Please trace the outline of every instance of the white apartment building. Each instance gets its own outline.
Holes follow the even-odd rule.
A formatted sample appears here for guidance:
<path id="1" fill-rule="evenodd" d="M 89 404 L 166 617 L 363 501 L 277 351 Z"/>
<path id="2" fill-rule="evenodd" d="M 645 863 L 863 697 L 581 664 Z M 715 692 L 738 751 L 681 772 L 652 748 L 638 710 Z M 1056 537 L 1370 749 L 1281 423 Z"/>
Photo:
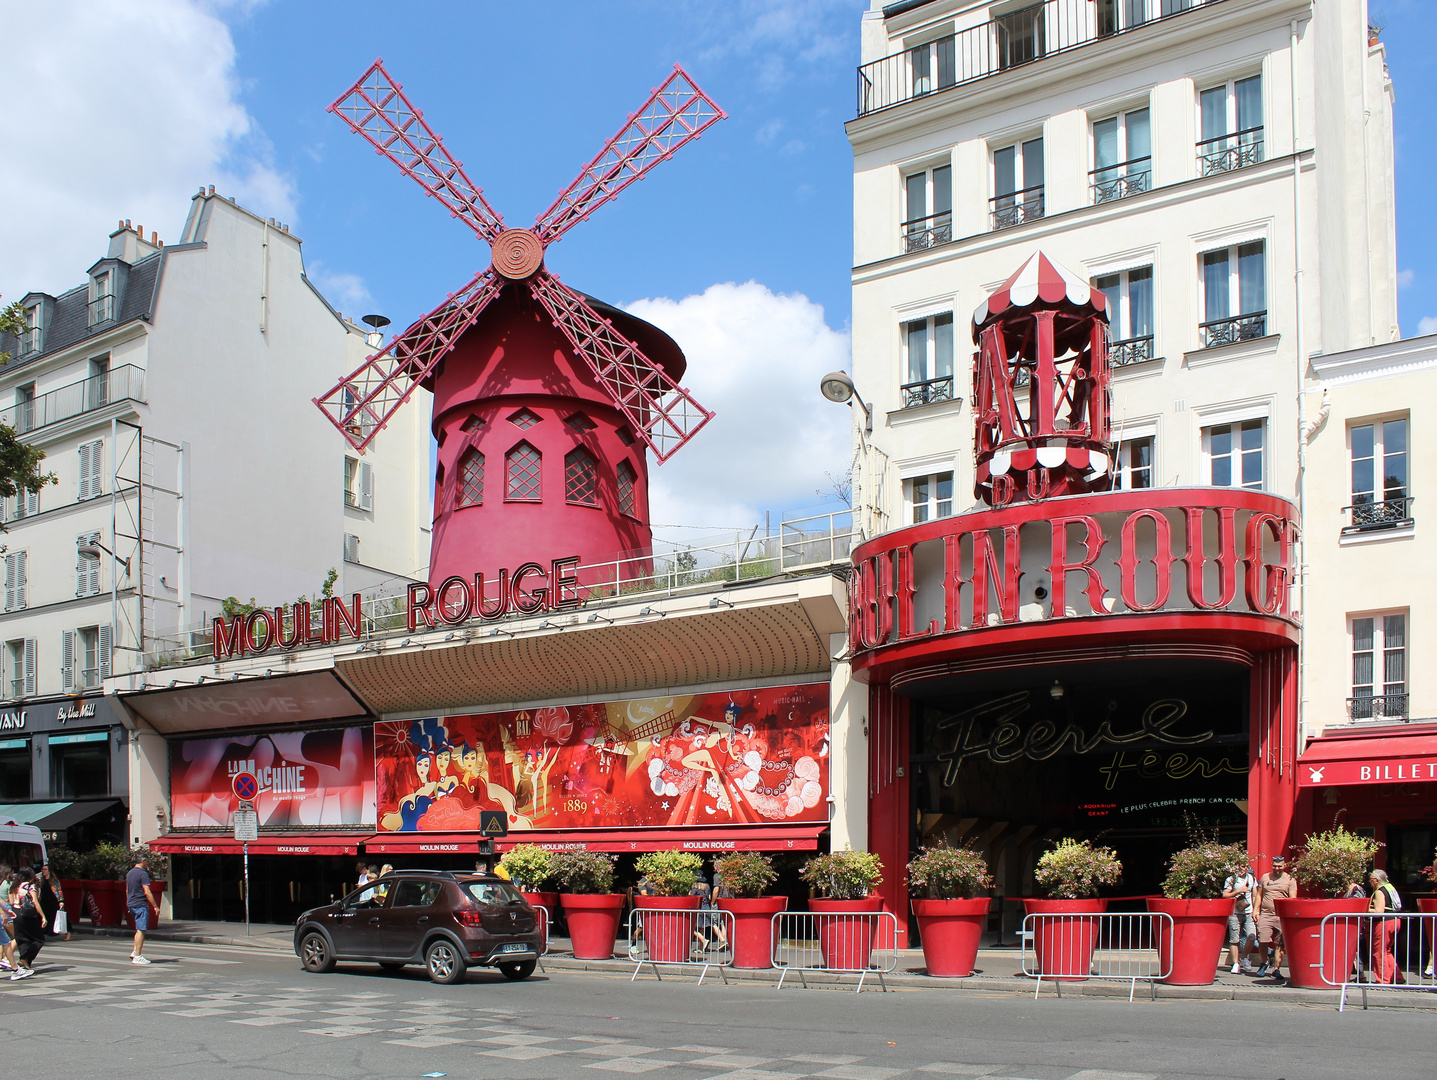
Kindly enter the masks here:
<path id="1" fill-rule="evenodd" d="M 285 226 L 249 212 L 210 187 L 194 197 L 178 243 L 165 244 L 124 220 L 76 287 L 54 296 L 34 291 L 22 300 L 31 332 L 0 343 L 14 357 L 0 372 L 0 419 L 42 450 L 56 483 L 4 506 L 5 601 L 0 623 L 3 662 L 0 801 L 128 795 L 122 728 L 73 735 L 74 727 L 106 726 L 111 704 L 97 698 L 105 678 L 146 669 L 157 656 L 185 649 L 188 628 L 203 628 L 230 596 L 271 607 L 319 592 L 333 567 L 335 593 L 402 587 L 426 574 L 430 498 L 428 409 L 404 410 L 361 461 L 311 402 L 372 350 L 364 330 L 335 311 L 305 275 L 300 240 Z M 72 779 L 61 758 L 89 754 Z M 98 753 L 110 747 L 108 772 Z"/>

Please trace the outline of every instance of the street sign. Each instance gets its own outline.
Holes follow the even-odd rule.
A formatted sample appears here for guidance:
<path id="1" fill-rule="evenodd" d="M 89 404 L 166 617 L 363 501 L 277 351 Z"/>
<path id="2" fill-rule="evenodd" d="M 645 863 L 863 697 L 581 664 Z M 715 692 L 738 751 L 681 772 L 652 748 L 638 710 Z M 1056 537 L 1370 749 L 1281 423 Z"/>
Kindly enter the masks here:
<path id="1" fill-rule="evenodd" d="M 259 816 L 256 810 L 250 809 L 241 809 L 235 811 L 233 819 L 235 841 L 249 842 L 258 841 Z"/>
<path id="2" fill-rule="evenodd" d="M 505 837 L 508 833 L 508 821 L 507 812 L 503 810 L 480 810 L 479 829 L 482 836 L 489 837 Z"/>
<path id="3" fill-rule="evenodd" d="M 242 802 L 249 802 L 255 799 L 259 793 L 259 785 L 256 777 L 252 773 L 242 772 L 235 775 L 232 780 L 232 789 L 235 796 Z"/>

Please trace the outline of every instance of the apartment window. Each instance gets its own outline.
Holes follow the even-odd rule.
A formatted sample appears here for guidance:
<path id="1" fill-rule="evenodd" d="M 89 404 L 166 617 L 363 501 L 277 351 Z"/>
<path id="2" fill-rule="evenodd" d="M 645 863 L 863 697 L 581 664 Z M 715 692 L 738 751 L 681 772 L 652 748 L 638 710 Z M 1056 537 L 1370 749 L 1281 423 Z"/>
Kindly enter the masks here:
<path id="1" fill-rule="evenodd" d="M 1262 489 L 1265 481 L 1264 466 L 1265 420 L 1254 419 L 1235 423 L 1218 425 L 1203 429 L 1204 451 L 1208 466 L 1208 481 L 1212 486 Z"/>
<path id="2" fill-rule="evenodd" d="M 1267 334 L 1267 313 L 1265 305 L 1265 243 L 1256 241 L 1203 253 L 1201 258 L 1204 319 L 1199 328 L 1203 347 L 1210 348 L 1263 337 Z"/>
<path id="3" fill-rule="evenodd" d="M 952 168 L 947 164 L 905 176 L 905 219 L 903 223 L 904 251 L 911 252 L 950 242 L 953 238 L 952 223 Z"/>
<path id="4" fill-rule="evenodd" d="M 5 611 L 9 612 L 27 608 L 27 552 L 21 551 L 5 554 Z"/>
<path id="5" fill-rule="evenodd" d="M 38 515 L 40 511 L 39 491 L 18 490 L 14 496 L 4 501 L 5 517 L 7 521 L 15 521 Z"/>
<path id="6" fill-rule="evenodd" d="M 41 347 L 41 308 L 38 304 L 23 310 L 23 318 L 27 330 L 20 335 L 17 352 L 20 356 L 24 356 L 39 352 Z"/>
<path id="7" fill-rule="evenodd" d="M 16 406 L 15 429 L 17 433 L 25 433 L 36 427 L 35 406 L 36 393 L 34 383 L 16 386 Z"/>
<path id="8" fill-rule="evenodd" d="M 36 638 L 22 638 L 8 641 L 5 647 L 6 686 L 7 696 L 16 699 L 32 697 L 36 695 Z"/>
<path id="9" fill-rule="evenodd" d="M 369 438 L 375 427 L 376 417 L 369 405 L 361 405 L 363 397 L 357 385 L 349 384 L 344 387 L 341 397 L 342 424 L 346 433 L 363 441 Z"/>
<path id="10" fill-rule="evenodd" d="M 912 96 L 917 97 L 928 93 L 935 89 L 945 88 L 956 84 L 956 42 L 953 34 L 941 39 L 916 46 L 908 51 L 909 68 Z"/>
<path id="11" fill-rule="evenodd" d="M 1110 342 L 1109 363 L 1115 368 L 1143 362 L 1154 358 L 1154 314 L 1153 267 L 1145 266 L 1095 278 L 1093 284 L 1105 297 L 1108 302 Z"/>
<path id="12" fill-rule="evenodd" d="M 1343 532 L 1378 530 L 1412 523 L 1408 483 L 1408 419 L 1402 418 L 1351 427 L 1349 434 L 1351 465 L 1351 491 L 1350 522 Z"/>
<path id="13" fill-rule="evenodd" d="M 541 456 L 538 450 L 526 442 L 521 442 L 509 452 L 506 458 L 506 486 L 505 499 L 511 501 L 541 501 Z"/>
<path id="14" fill-rule="evenodd" d="M 619 508 L 622 513 L 631 517 L 636 517 L 636 491 L 637 473 L 631 464 L 626 460 L 620 462 L 617 469 L 618 493 Z"/>
<path id="15" fill-rule="evenodd" d="M 1040 3 L 998 16 L 993 21 L 999 71 L 1041 58 L 1046 52 L 1045 23 L 1045 5 Z"/>
<path id="16" fill-rule="evenodd" d="M 49 741 L 51 768 L 52 795 L 59 798 L 75 799 L 110 795 L 110 760 L 109 733 L 104 731 L 51 737 Z"/>
<path id="17" fill-rule="evenodd" d="M 1354 720 L 1405 718 L 1408 714 L 1406 613 L 1384 613 L 1351 618 L 1352 659 L 1352 696 L 1349 700 L 1349 715 Z"/>
<path id="18" fill-rule="evenodd" d="M 481 505 L 483 501 L 485 457 L 478 449 L 470 448 L 461 457 L 459 468 L 458 506 L 474 506 Z"/>
<path id="19" fill-rule="evenodd" d="M 111 653 L 111 627 L 107 624 L 64 631 L 62 637 L 62 684 L 64 692 L 68 693 L 99 688 L 104 678 L 110 677 Z"/>
<path id="20" fill-rule="evenodd" d="M 591 506 L 598 506 L 598 479 L 595 459 L 583 448 L 572 450 L 565 458 L 565 499 L 570 503 Z"/>
<path id="21" fill-rule="evenodd" d="M 92 327 L 114 318 L 114 272 L 104 271 L 94 275 L 90 280 L 88 325 Z"/>
<path id="22" fill-rule="evenodd" d="M 1149 20 L 1149 5 L 1152 0 L 1097 0 L 1098 36 L 1108 36 L 1143 24 Z M 1162 14 L 1169 14 L 1166 5 L 1176 2 L 1190 2 L 1190 0 L 1163 0 L 1165 7 Z"/>
<path id="23" fill-rule="evenodd" d="M 97 595 L 101 592 L 100 579 L 100 570 L 101 560 L 98 554 L 88 554 L 77 550 L 77 574 L 76 597 L 85 597 Z M 80 534 L 77 538 L 77 548 L 84 546 L 99 545 L 101 538 L 101 533 L 97 531 Z"/>
<path id="24" fill-rule="evenodd" d="M 996 230 L 1015 226 L 1044 217 L 1044 140 L 1040 137 L 993 150 L 993 197 L 990 201 L 992 229 Z"/>
<path id="25" fill-rule="evenodd" d="M 345 461 L 344 486 L 344 497 L 345 505 L 363 510 L 373 510 L 373 469 L 370 463 L 360 461 L 356 458 L 346 456 Z"/>
<path id="26" fill-rule="evenodd" d="M 906 408 L 954 399 L 954 338 L 953 317 L 950 312 L 904 323 L 906 380 L 901 387 L 902 407 Z"/>
<path id="27" fill-rule="evenodd" d="M 1196 147 L 1199 177 L 1231 171 L 1259 163 L 1264 159 L 1264 138 L 1261 76 L 1232 81 L 1201 91 L 1199 104 L 1201 137 Z"/>
<path id="28" fill-rule="evenodd" d="M 31 794 L 31 753 L 29 740 L 25 738 L 0 739 L 0 797 L 8 801 L 28 801 Z"/>
<path id="29" fill-rule="evenodd" d="M 908 482 L 908 493 L 911 510 L 911 519 L 914 524 L 953 516 L 953 492 L 954 474 L 950 471 L 915 478 Z"/>
<path id="30" fill-rule="evenodd" d="M 87 411 L 103 407 L 110 403 L 110 356 L 92 358 L 89 362 L 89 376 L 86 381 L 84 394 L 85 398 L 85 407 Z"/>
<path id="31" fill-rule="evenodd" d="M 78 500 L 87 500 L 104 494 L 102 480 L 103 458 L 103 440 L 97 440 L 79 445 L 78 451 L 79 461 Z"/>
<path id="32" fill-rule="evenodd" d="M 360 564 L 360 538 L 354 534 L 343 534 L 343 562 L 351 564 Z"/>
<path id="33" fill-rule="evenodd" d="M 1155 437 L 1148 436 L 1120 441 L 1114 471 L 1114 489 L 1129 490 L 1150 488 L 1154 486 Z"/>
<path id="34" fill-rule="evenodd" d="M 1151 189 L 1152 158 L 1151 149 L 1150 109 L 1143 108 L 1125 112 L 1094 122 L 1092 131 L 1094 169 L 1089 173 L 1093 203 L 1103 203 L 1138 194 Z"/>

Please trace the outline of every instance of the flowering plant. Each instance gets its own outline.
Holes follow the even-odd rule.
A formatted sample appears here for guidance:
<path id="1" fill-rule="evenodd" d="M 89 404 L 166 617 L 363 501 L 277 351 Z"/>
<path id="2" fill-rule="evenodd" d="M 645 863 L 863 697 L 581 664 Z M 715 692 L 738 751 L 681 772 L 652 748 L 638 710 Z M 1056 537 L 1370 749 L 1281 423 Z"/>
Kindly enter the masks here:
<path id="1" fill-rule="evenodd" d="M 1051 899 L 1084 899 L 1096 897 L 1100 886 L 1111 886 L 1121 881 L 1122 865 L 1112 848 L 1102 847 L 1094 848 L 1089 841 L 1063 837 L 1057 846 L 1040 857 L 1034 871 L 1036 881 Z"/>
<path id="2" fill-rule="evenodd" d="M 882 879 L 882 865 L 877 855 L 871 852 L 846 849 L 816 856 L 805 863 L 800 875 L 803 880 L 814 887 L 823 897 L 831 899 L 864 899 Z"/>
<path id="3" fill-rule="evenodd" d="M 499 862 L 516 886 L 525 891 L 539 892 L 552 875 L 552 860 L 548 851 L 534 844 L 517 844 L 500 858 Z"/>
<path id="4" fill-rule="evenodd" d="M 737 898 L 757 898 L 762 897 L 764 889 L 776 879 L 777 875 L 772 866 L 772 857 L 756 852 L 734 852 L 715 860 L 714 867 L 716 884 L 727 889 Z"/>
<path id="5" fill-rule="evenodd" d="M 664 897 L 687 897 L 702 871 L 702 857 L 690 852 L 672 851 L 658 851 L 642 855 L 636 862 L 636 869 L 649 883 L 655 896 Z"/>
<path id="6" fill-rule="evenodd" d="M 992 888 L 994 883 L 985 860 L 979 852 L 967 847 L 952 848 L 945 845 L 922 849 L 907 865 L 909 886 L 922 891 L 928 899 L 969 899 Z"/>
<path id="7" fill-rule="evenodd" d="M 1164 896 L 1171 899 L 1221 899 L 1226 881 L 1248 873 L 1250 856 L 1244 843 L 1220 844 L 1215 830 L 1210 834 L 1191 827 L 1188 846 L 1174 853 L 1169 863 L 1169 872 L 1161 887 Z"/>
<path id="8" fill-rule="evenodd" d="M 1291 868 L 1294 877 L 1319 889 L 1330 899 L 1340 898 L 1350 884 L 1364 882 L 1380 845 L 1377 841 L 1348 831 L 1340 824 L 1330 830 L 1310 835 L 1303 844 Z"/>
<path id="9" fill-rule="evenodd" d="M 564 891 L 573 894 L 602 895 L 612 893 L 615 860 L 613 855 L 586 851 L 565 851 L 556 853 L 552 857 L 552 874 Z"/>

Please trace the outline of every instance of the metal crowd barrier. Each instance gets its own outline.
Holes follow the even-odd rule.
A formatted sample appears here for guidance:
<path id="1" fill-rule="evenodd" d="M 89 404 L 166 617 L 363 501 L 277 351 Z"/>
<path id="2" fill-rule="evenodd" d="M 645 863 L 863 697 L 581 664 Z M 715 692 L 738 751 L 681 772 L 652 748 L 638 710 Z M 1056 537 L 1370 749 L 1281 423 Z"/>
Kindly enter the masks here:
<path id="1" fill-rule="evenodd" d="M 546 906 L 541 904 L 533 904 L 532 907 L 536 914 L 537 927 L 540 931 L 542 936 L 540 948 L 538 952 L 538 964 L 540 971 L 546 972 L 543 962 L 543 957 L 549 952 L 550 924 L 550 914 Z"/>
<path id="2" fill-rule="evenodd" d="M 1036 977 L 1035 1000 L 1045 978 L 1053 982 L 1060 998 L 1062 983 L 1094 979 L 1130 981 L 1129 1001 L 1134 1001 L 1136 982 L 1145 980 L 1150 986 L 1150 996 L 1155 999 L 1155 982 L 1171 974 L 1171 955 L 1164 964 L 1157 947 L 1160 935 L 1173 935 L 1172 917 L 1163 912 L 1120 913 L 1028 914 L 1022 925 L 1022 970 L 1025 975 Z"/>
<path id="3" fill-rule="evenodd" d="M 1323 919 L 1320 929 L 1319 969 L 1325 984 L 1341 990 L 1339 1011 L 1344 1011 L 1349 989 L 1360 989 L 1363 1009 L 1368 1009 L 1368 990 L 1437 991 L 1437 977 L 1434 973 L 1434 954 L 1437 950 L 1437 913 L 1387 913 L 1331 914 Z"/>
<path id="4" fill-rule="evenodd" d="M 656 978 L 661 981 L 660 965 L 683 966 L 702 966 L 697 984 L 701 985 L 711 968 L 716 968 L 727 985 L 725 970 L 733 965 L 734 918 L 730 912 L 704 909 L 647 907 L 632 909 L 628 922 L 628 959 L 636 964 L 630 982 L 636 979 L 644 964 L 651 965 Z"/>
<path id="5" fill-rule="evenodd" d="M 892 912 L 838 913 L 782 912 L 773 915 L 771 936 L 773 965 L 782 971 L 776 987 L 780 990 L 789 971 L 797 971 L 803 987 L 807 988 L 806 972 L 817 972 L 838 975 L 859 974 L 857 992 L 861 992 L 867 974 L 876 974 L 884 991 L 888 990 L 883 976 L 896 970 L 898 956 L 896 948 L 889 944 L 897 940 L 897 918 Z"/>

